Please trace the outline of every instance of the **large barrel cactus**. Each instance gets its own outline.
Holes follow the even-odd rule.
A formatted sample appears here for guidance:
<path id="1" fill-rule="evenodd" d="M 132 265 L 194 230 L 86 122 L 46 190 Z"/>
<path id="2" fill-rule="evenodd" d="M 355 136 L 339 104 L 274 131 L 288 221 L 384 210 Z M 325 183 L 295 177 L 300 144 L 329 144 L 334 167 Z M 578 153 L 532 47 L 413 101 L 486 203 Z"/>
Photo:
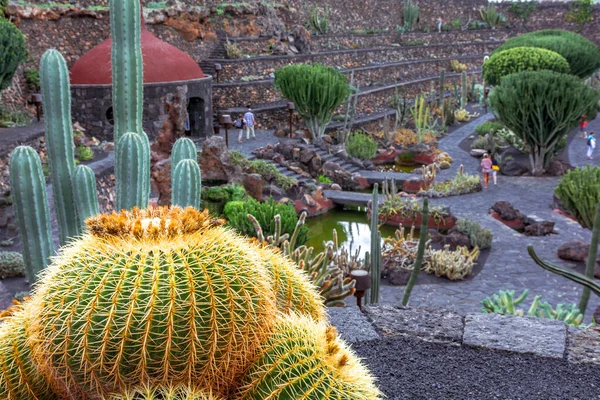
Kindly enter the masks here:
<path id="1" fill-rule="evenodd" d="M 380 399 L 380 393 L 374 384 L 374 380 L 367 369 L 363 367 L 350 349 L 338 338 L 336 330 L 324 322 L 318 323 L 308 317 L 291 314 L 282 317 L 277 321 L 274 332 L 262 346 L 263 351 L 246 372 L 236 393 L 230 400 L 297 399 L 326 400 L 330 399 L 343 400 L 371 400 Z"/>
<path id="2" fill-rule="evenodd" d="M 137 209 L 87 219 L 89 234 L 63 249 L 50 268 L 35 296 L 40 304 L 32 331 L 37 345 L 36 358 L 51 379 L 63 383 L 64 394 L 107 393 L 121 390 L 130 384 L 192 382 L 202 387 L 220 389 L 229 388 L 255 355 L 256 348 L 268 335 L 276 313 L 274 295 L 268 276 L 258 253 L 246 240 L 219 226 L 221 222 L 191 208 L 160 208 L 141 211 Z"/>
<path id="3" fill-rule="evenodd" d="M 103 400 L 223 400 L 223 398 L 213 394 L 209 391 L 199 389 L 186 385 L 166 385 L 150 386 L 146 385 L 129 389 L 121 393 L 113 394 L 104 397 Z"/>

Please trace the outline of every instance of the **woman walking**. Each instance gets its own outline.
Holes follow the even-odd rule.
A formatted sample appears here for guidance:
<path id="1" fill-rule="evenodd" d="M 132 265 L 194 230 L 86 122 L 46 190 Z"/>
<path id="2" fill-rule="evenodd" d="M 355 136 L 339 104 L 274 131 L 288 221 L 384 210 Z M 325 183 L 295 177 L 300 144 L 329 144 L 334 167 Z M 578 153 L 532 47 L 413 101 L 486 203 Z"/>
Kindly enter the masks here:
<path id="1" fill-rule="evenodd" d="M 588 125 L 587 117 L 585 114 L 581 116 L 579 128 L 580 126 L 580 131 L 581 137 L 586 138 L 588 137 L 586 130 L 586 129 Z"/>
<path id="2" fill-rule="evenodd" d="M 499 163 L 494 155 L 491 156 L 492 166 L 492 176 L 494 185 L 498 184 L 497 183 L 497 173 L 500 169 Z"/>
<path id="3" fill-rule="evenodd" d="M 486 152 L 483 156 L 483 160 L 481 162 L 481 166 L 483 174 L 484 182 L 484 189 L 488 188 L 489 181 L 490 179 L 490 175 L 492 171 L 492 161 L 487 153 Z"/>

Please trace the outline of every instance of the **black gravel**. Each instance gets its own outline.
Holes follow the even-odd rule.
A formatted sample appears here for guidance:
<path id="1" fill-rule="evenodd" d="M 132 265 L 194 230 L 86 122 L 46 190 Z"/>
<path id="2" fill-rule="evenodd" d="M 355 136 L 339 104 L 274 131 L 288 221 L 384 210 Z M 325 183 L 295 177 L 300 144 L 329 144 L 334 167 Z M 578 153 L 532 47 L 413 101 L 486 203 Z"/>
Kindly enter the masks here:
<path id="1" fill-rule="evenodd" d="M 443 399 L 480 400 L 497 399 L 507 400 L 526 399 L 552 400 L 556 399 L 583 400 L 600 399 L 600 366 L 582 365 L 575 365 L 562 360 L 551 359 L 471 348 L 428 343 L 406 338 L 399 338 L 357 343 L 352 346 L 378 379 L 379 386 L 389 400 L 404 399 Z"/>

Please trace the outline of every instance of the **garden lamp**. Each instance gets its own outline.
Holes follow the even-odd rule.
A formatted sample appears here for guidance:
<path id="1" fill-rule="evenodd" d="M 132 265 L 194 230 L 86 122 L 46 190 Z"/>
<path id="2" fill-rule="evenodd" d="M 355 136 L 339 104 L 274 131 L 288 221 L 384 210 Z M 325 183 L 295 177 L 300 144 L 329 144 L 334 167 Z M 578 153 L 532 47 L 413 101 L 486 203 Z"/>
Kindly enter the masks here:
<path id="1" fill-rule="evenodd" d="M 362 312 L 362 299 L 366 291 L 371 288 L 371 279 L 370 275 L 368 271 L 359 269 L 351 271 L 350 275 L 355 281 L 355 291 L 354 295 L 357 299 L 357 305 Z"/>
<path id="2" fill-rule="evenodd" d="M 225 127 L 225 133 L 226 145 L 228 149 L 228 130 L 229 128 L 232 124 L 232 119 L 230 115 L 221 115 L 220 118 L 220 123 L 224 125 Z"/>

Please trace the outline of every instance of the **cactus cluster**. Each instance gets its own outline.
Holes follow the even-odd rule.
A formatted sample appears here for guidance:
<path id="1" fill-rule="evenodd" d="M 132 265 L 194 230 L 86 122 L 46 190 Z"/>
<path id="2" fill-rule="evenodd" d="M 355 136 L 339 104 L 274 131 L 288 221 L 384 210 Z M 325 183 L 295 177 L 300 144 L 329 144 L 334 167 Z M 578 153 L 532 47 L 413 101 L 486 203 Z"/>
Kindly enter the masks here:
<path id="1" fill-rule="evenodd" d="M 439 277 L 445 277 L 451 280 L 462 280 L 471 273 L 480 253 L 479 247 L 475 247 L 473 250 L 469 251 L 467 247 L 459 246 L 453 251 L 449 250 L 449 245 L 445 245 L 444 249 L 432 251 L 428 262 L 425 266 L 424 271 L 430 274 L 434 274 Z"/>
<path id="2" fill-rule="evenodd" d="M 0 279 L 11 278 L 9 277 L 25 276 L 25 266 L 23 257 L 21 253 L 10 251 L 0 251 Z"/>

